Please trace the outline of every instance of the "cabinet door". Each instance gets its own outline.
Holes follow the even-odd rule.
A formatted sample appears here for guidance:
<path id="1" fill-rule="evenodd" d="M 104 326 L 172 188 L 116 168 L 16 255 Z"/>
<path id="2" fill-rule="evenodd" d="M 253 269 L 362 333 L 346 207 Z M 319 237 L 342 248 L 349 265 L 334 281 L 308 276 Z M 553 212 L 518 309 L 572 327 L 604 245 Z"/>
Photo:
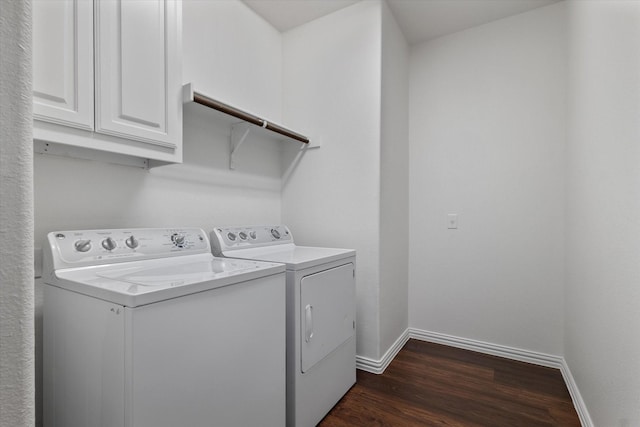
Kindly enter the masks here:
<path id="1" fill-rule="evenodd" d="M 33 5 L 33 84 L 34 118 L 41 120 L 92 131 L 94 125 L 93 50 L 93 0 L 63 0 L 59 1 L 35 0 Z"/>
<path id="2" fill-rule="evenodd" d="M 135 140 L 156 146 L 178 149 L 182 140 L 181 61 L 179 54 L 181 15 L 180 3 L 175 0 L 102 0 L 95 3 L 96 13 L 96 132 Z"/>

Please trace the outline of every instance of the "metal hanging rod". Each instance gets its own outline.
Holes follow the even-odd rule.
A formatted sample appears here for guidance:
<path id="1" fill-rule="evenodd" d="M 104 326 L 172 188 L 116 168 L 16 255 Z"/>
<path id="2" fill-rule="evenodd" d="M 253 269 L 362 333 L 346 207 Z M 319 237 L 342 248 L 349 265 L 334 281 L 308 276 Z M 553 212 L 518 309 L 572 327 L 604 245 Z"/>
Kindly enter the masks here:
<path id="1" fill-rule="evenodd" d="M 309 138 L 285 127 L 271 122 L 240 109 L 212 98 L 199 92 L 195 92 L 191 83 L 183 85 L 183 102 L 194 102 L 208 107 L 221 112 L 227 115 L 237 118 L 246 122 L 265 129 L 305 144 L 309 144 Z"/>

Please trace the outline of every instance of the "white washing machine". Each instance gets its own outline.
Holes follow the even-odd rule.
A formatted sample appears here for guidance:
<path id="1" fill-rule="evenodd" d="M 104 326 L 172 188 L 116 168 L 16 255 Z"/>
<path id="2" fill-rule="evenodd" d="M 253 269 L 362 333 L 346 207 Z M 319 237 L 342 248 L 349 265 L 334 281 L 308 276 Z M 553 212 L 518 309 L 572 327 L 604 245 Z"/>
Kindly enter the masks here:
<path id="1" fill-rule="evenodd" d="M 44 280 L 44 427 L 138 427 L 283 426 L 285 422 L 285 267 L 280 264 L 212 257 L 207 234 L 198 228 L 64 231 L 49 233 L 45 251 Z"/>
<path id="2" fill-rule="evenodd" d="M 212 251 L 216 256 L 282 263 L 286 265 L 287 305 L 287 425 L 301 427 L 315 426 L 356 382 L 355 293 L 355 250 L 297 246 L 287 226 L 268 226 L 218 227 L 211 232 Z"/>

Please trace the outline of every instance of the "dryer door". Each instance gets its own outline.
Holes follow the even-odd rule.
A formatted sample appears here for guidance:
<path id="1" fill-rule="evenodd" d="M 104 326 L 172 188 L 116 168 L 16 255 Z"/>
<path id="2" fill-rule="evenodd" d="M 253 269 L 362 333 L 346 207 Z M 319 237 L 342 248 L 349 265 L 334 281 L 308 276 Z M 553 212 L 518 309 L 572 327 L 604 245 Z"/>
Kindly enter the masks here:
<path id="1" fill-rule="evenodd" d="M 354 263 L 349 263 L 344 265 L 303 277 L 301 283 L 301 369 L 303 373 L 307 371 L 331 352 L 354 335 L 355 329 L 355 292 Z"/>

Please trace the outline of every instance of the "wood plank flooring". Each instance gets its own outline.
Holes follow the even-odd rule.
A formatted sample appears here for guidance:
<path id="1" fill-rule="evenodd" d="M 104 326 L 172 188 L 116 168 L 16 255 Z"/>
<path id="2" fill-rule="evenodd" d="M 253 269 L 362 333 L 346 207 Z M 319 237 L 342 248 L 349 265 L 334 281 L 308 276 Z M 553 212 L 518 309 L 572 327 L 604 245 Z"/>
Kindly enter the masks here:
<path id="1" fill-rule="evenodd" d="M 357 371 L 357 383 L 320 423 L 319 427 L 366 426 L 395 426 L 546 427 L 556 426 L 569 427 L 579 427 L 580 423 L 569 394 L 559 370 L 412 339 L 403 348 L 381 376 L 361 371 Z"/>

